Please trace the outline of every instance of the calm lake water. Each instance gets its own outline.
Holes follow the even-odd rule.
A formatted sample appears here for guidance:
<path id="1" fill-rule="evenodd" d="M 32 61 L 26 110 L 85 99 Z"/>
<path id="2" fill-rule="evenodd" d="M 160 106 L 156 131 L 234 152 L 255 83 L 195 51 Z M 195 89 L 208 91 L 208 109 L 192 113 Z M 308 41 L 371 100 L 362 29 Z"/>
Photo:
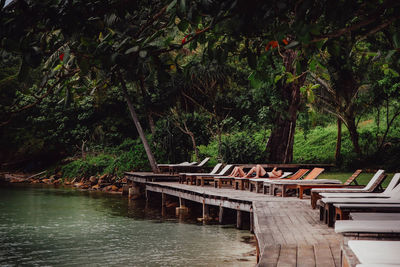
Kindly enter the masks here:
<path id="1" fill-rule="evenodd" d="M 213 225 L 198 225 L 191 223 L 180 223 L 174 218 L 161 218 L 161 211 L 156 209 L 144 209 L 144 201 L 129 201 L 121 196 L 90 192 L 83 192 L 68 188 L 37 187 L 25 186 L 0 186 L 0 266 L 147 266 L 255 266 L 254 247 L 244 241 L 252 235 L 247 231 L 240 231 L 232 227 Z"/>

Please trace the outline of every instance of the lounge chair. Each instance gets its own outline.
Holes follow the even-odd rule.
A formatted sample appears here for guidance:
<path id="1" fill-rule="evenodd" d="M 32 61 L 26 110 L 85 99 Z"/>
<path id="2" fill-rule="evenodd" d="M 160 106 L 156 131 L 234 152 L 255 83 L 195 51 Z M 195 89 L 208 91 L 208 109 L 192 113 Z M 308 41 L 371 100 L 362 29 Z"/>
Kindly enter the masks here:
<path id="1" fill-rule="evenodd" d="M 395 235 L 398 237 L 400 236 L 400 220 L 342 220 L 336 222 L 335 227 L 335 232 L 338 233 L 349 235 L 349 234 L 354 235 L 362 234 L 366 237 L 366 234 L 375 234 L 373 235 L 380 234 L 382 238 L 382 234 L 390 234 L 390 236 Z"/>
<path id="2" fill-rule="evenodd" d="M 359 170 L 357 170 L 342 184 L 334 184 L 330 183 L 324 184 L 298 184 L 297 187 L 298 196 L 301 200 L 303 197 L 305 189 L 306 190 L 316 188 L 337 188 L 346 187 L 350 185 L 350 184 L 354 182 L 357 186 L 358 184 L 356 180 L 355 180 L 359 175 L 362 171 L 360 168 Z"/>
<path id="3" fill-rule="evenodd" d="M 160 170 L 162 172 L 167 172 L 165 171 L 171 172 L 171 169 L 177 166 L 192 166 L 198 163 L 194 161 L 195 162 L 184 162 L 172 164 L 157 164 L 157 166 Z"/>
<path id="4" fill-rule="evenodd" d="M 372 267 L 390 267 L 399 266 L 400 260 L 400 241 L 364 240 L 349 240 L 347 245 L 342 246 L 342 266 Z"/>
<path id="5" fill-rule="evenodd" d="M 196 176 L 203 175 L 212 175 L 217 174 L 217 173 L 220 169 L 222 165 L 222 163 L 219 163 L 215 165 L 215 167 L 208 173 L 180 173 L 179 176 L 179 182 L 182 183 L 186 182 L 187 185 L 189 181 L 192 184 L 196 183 L 195 182 Z"/>
<path id="6" fill-rule="evenodd" d="M 338 188 L 334 189 L 330 188 L 326 188 L 312 189 L 311 192 L 311 205 L 313 209 L 315 209 L 317 200 L 321 198 L 321 193 L 354 193 L 358 192 L 361 193 L 365 193 L 372 192 L 379 188 L 386 177 L 385 173 L 384 175 L 384 170 L 378 170 L 365 187 L 359 188 L 349 187 L 351 188 Z"/>
<path id="7" fill-rule="evenodd" d="M 400 213 L 400 204 L 386 203 L 381 204 L 361 203 L 334 203 L 333 205 L 335 210 L 335 214 L 333 218 L 336 220 L 346 220 L 350 218 L 351 214 L 357 216 L 360 214 L 368 214 L 372 213 L 376 215 L 382 213 Z M 325 218 L 319 218 L 322 220 Z"/>
<path id="8" fill-rule="evenodd" d="M 334 204 L 338 203 L 343 204 L 400 204 L 400 186 L 397 186 L 389 192 L 389 197 L 385 196 L 381 198 L 376 198 L 376 196 L 372 198 L 331 198 L 324 198 L 320 199 L 317 203 L 320 207 L 320 219 L 325 221 L 329 226 L 333 225 L 335 219 L 335 209 Z M 399 173 L 394 176 L 400 175 Z"/>
<path id="9" fill-rule="evenodd" d="M 277 192 L 280 188 L 282 198 L 286 196 L 286 191 L 289 189 L 295 189 L 297 188 L 297 184 L 306 183 L 340 183 L 340 181 L 336 180 L 324 179 L 316 180 L 316 179 L 324 170 L 324 168 L 315 168 L 302 180 L 279 180 L 267 182 L 265 183 L 270 183 L 270 194 L 275 195 L 276 195 L 276 190 Z"/>
<path id="10" fill-rule="evenodd" d="M 291 176 L 283 178 L 286 180 L 298 180 L 302 178 L 309 170 L 310 169 L 299 169 L 296 173 Z M 264 179 L 262 179 L 260 180 L 263 191 L 263 194 L 270 192 L 270 183 L 268 183 L 269 181 L 278 180 L 281 178 L 274 179 L 268 178 Z M 256 187 L 260 186 L 256 184 Z"/>
<path id="11" fill-rule="evenodd" d="M 253 191 L 253 187 L 255 189 L 256 193 L 259 193 L 263 188 L 263 183 L 270 180 L 289 179 L 287 180 L 294 179 L 299 179 L 297 178 L 292 178 L 295 177 L 301 177 L 309 170 L 305 169 L 301 169 L 291 176 L 292 172 L 283 172 L 282 176 L 281 176 L 277 178 L 249 178 L 248 187 L 249 191 Z M 301 175 L 300 170 L 303 170 L 304 173 Z M 298 175 L 296 174 L 299 173 Z"/>
<path id="12" fill-rule="evenodd" d="M 203 170 L 204 166 L 209 160 L 210 158 L 208 157 L 206 158 L 198 164 L 184 164 L 170 165 L 169 167 L 169 171 L 170 173 L 187 172 L 199 172 Z"/>
<path id="13" fill-rule="evenodd" d="M 232 164 L 228 164 L 217 174 L 211 174 L 196 176 L 196 185 L 199 185 L 204 186 L 205 182 L 214 181 L 215 176 L 216 177 L 223 176 L 229 175 L 228 174 L 234 166 Z"/>
<path id="14" fill-rule="evenodd" d="M 261 186 L 257 186 L 257 189 L 261 189 L 260 188 L 262 185 L 264 181 L 268 180 L 287 179 L 285 178 L 292 174 L 292 172 L 283 172 L 281 176 L 276 178 L 252 178 L 236 177 L 232 177 L 233 181 L 233 185 L 234 189 L 239 190 L 249 189 L 251 192 L 251 189 L 250 188 L 252 183 L 260 184 Z M 259 180 L 264 180 L 262 181 L 257 181 Z M 257 190 L 257 192 L 258 194 L 259 190 Z"/>
<path id="15" fill-rule="evenodd" d="M 392 213 L 388 213 L 370 212 L 354 212 L 349 214 L 349 218 L 352 220 L 400 220 L 400 213 L 396 212 Z"/>

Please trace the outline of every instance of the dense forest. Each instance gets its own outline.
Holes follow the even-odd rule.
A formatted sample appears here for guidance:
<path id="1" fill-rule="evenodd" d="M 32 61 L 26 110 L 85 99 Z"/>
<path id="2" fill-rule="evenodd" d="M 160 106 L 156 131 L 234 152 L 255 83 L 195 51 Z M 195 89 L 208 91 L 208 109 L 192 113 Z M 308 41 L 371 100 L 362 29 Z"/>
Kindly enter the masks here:
<path id="1" fill-rule="evenodd" d="M 312 0 L 251 1 L 233 0 L 176 0 L 132 1 L 124 0 L 90 1 L 72 0 L 42 1 L 16 0 L 7 5 L 1 0 L 0 5 L 0 127 L 1 147 L 0 160 L 2 169 L 15 169 L 31 172 L 47 169 L 67 177 L 82 176 L 109 173 L 119 176 L 130 170 L 157 170 L 157 163 L 198 161 L 209 155 L 211 162 L 252 163 L 332 163 L 341 169 L 385 167 L 388 171 L 399 170 L 400 148 L 400 16 L 400 2 L 391 0 L 360 1 Z"/>

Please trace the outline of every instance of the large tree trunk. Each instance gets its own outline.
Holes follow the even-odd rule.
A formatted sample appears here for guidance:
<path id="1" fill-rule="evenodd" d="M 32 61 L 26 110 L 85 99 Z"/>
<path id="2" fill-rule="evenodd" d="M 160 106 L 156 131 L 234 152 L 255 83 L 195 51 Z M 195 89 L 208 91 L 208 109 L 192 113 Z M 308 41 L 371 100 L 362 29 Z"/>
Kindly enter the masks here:
<path id="1" fill-rule="evenodd" d="M 348 129 L 351 141 L 353 145 L 354 150 L 357 154 L 359 158 L 362 158 L 362 153 L 361 149 L 359 145 L 359 136 L 355 122 L 355 118 L 352 116 L 346 116 L 346 121 L 345 123 Z"/>
<path id="2" fill-rule="evenodd" d="M 337 122 L 337 138 L 335 154 L 335 161 L 338 166 L 341 162 L 341 151 L 342 133 L 342 122 L 338 117 Z"/>
<path id="3" fill-rule="evenodd" d="M 300 105 L 300 88 L 304 83 L 306 77 L 304 75 L 291 83 L 282 85 L 281 91 L 282 97 L 288 101 L 288 108 L 286 114 L 278 113 L 274 123 L 274 127 L 268 140 L 266 150 L 268 153 L 268 162 L 287 163 L 292 162 L 293 158 L 293 151 L 294 137 L 298 110 Z M 294 50 L 289 50 L 284 53 L 284 64 L 286 71 L 295 75 L 296 71 L 293 63 L 296 60 L 297 54 Z"/>
<path id="4" fill-rule="evenodd" d="M 139 121 L 133 105 L 131 101 L 130 100 L 127 90 L 125 82 L 122 77 L 120 77 L 120 81 L 125 99 L 127 103 L 129 109 L 133 120 L 145 149 L 151 168 L 154 173 L 159 173 L 160 171 L 159 170 L 154 156 L 147 141 L 146 137 Z"/>
<path id="5" fill-rule="evenodd" d="M 149 100 L 147 99 L 149 98 L 145 87 L 144 77 L 142 75 L 140 78 L 140 89 L 141 87 L 142 96 L 144 100 L 144 108 L 148 121 L 151 132 L 154 137 L 155 134 L 155 124 L 151 113 L 148 107 Z"/>

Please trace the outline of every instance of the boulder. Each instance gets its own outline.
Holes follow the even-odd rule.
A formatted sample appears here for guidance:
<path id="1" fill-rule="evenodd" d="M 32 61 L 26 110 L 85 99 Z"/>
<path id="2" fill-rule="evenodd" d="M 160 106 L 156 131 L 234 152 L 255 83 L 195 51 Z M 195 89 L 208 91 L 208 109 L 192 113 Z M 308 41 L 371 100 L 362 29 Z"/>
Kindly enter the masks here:
<path id="1" fill-rule="evenodd" d="M 103 190 L 104 191 L 111 191 L 112 187 L 112 185 L 107 185 L 109 186 L 104 187 Z"/>
<path id="2" fill-rule="evenodd" d="M 92 176 L 89 178 L 89 180 L 91 184 L 92 187 L 94 185 L 97 184 L 98 180 L 96 177 Z"/>
<path id="3" fill-rule="evenodd" d="M 111 191 L 117 191 L 120 189 L 115 185 L 111 185 Z"/>
<path id="4" fill-rule="evenodd" d="M 100 185 L 98 184 L 95 185 L 91 187 L 93 190 L 99 190 L 100 189 Z"/>
<path id="5" fill-rule="evenodd" d="M 73 187 L 81 188 L 84 184 L 81 182 L 76 183 L 72 184 L 75 186 Z"/>

